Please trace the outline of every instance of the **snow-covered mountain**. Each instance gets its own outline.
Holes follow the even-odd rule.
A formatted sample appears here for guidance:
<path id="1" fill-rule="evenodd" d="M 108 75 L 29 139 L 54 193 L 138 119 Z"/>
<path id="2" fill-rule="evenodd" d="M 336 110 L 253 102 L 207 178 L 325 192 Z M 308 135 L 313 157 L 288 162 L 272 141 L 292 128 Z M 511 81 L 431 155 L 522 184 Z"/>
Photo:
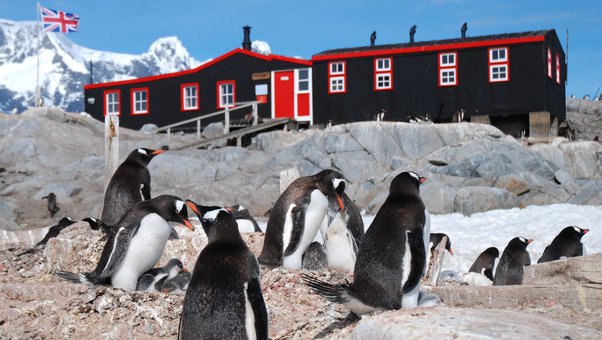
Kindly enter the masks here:
<path id="1" fill-rule="evenodd" d="M 125 54 L 92 50 L 73 43 L 65 34 L 59 33 L 39 34 L 39 22 L 31 21 L 22 21 L 18 22 L 0 19 L 0 112 L 20 112 L 34 104 L 35 91 L 37 75 L 37 54 L 39 41 L 38 36 L 42 37 L 40 56 L 40 86 L 45 105 L 53 105 L 72 112 L 83 111 L 83 86 L 89 83 L 105 82 L 175 72 L 195 67 L 202 64 L 193 58 L 177 37 L 167 37 L 156 40 L 145 53 L 138 55 Z"/>

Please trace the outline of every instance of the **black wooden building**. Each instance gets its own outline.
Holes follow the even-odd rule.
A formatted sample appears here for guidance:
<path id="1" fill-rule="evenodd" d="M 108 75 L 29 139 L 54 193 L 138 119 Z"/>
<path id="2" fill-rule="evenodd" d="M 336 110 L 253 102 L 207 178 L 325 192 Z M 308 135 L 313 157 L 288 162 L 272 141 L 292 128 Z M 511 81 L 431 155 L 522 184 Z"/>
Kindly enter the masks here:
<path id="1" fill-rule="evenodd" d="M 388 121 L 407 121 L 410 116 L 429 116 L 435 122 L 449 122 L 460 116 L 467 120 L 492 124 L 513 135 L 543 136 L 565 119 L 565 87 L 566 73 L 565 54 L 555 31 L 549 30 L 471 37 L 462 37 L 454 39 L 414 42 L 412 32 L 409 43 L 364 46 L 329 50 L 316 54 L 309 60 L 272 55 L 266 56 L 250 51 L 249 27 L 245 27 L 244 45 L 192 70 L 137 79 L 85 86 L 85 110 L 100 120 L 108 112 L 118 112 L 122 126 L 137 128 L 148 122 L 162 126 L 217 111 L 231 104 L 259 99 L 266 103 L 259 106 L 259 116 L 263 118 L 289 117 L 312 124 L 324 125 L 373 120 L 380 113 Z"/>
<path id="2" fill-rule="evenodd" d="M 252 52 L 248 29 L 245 29 L 245 37 L 242 48 L 235 49 L 196 68 L 174 73 L 114 82 L 85 85 L 85 111 L 97 119 L 104 120 L 104 116 L 109 113 L 120 115 L 120 126 L 137 129 L 148 123 L 163 126 L 222 110 L 226 107 L 234 107 L 237 103 L 259 100 L 258 115 L 262 118 L 289 117 L 312 124 L 310 61 L 306 60 L 275 55 L 265 55 Z M 245 110 L 233 111 L 233 118 L 240 118 L 246 114 Z"/>
<path id="3" fill-rule="evenodd" d="M 566 77 L 565 54 L 554 30 L 543 30 L 518 33 L 429 41 L 328 50 L 313 56 L 314 123 L 321 124 L 373 120 L 378 113 L 384 112 L 384 120 L 405 121 L 411 116 L 430 116 L 434 122 L 449 122 L 462 112 L 465 120 L 488 121 L 514 134 L 532 127 L 543 120 L 545 125 L 546 115 L 551 123 L 565 120 L 565 81 Z"/>

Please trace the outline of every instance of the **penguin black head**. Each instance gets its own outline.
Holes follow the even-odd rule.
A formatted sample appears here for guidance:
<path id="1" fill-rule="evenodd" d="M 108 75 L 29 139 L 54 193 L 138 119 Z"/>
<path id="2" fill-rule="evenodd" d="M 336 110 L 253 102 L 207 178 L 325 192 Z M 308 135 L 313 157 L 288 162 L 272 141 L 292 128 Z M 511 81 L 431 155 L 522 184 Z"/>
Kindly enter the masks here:
<path id="1" fill-rule="evenodd" d="M 164 152 L 164 150 L 160 149 L 155 150 L 151 149 L 143 148 L 139 148 L 134 150 L 128 155 L 127 160 L 140 161 L 146 165 L 147 164 L 157 155 L 158 155 Z"/>
<path id="2" fill-rule="evenodd" d="M 431 251 L 433 251 L 436 246 L 440 243 L 443 237 L 447 237 L 447 241 L 445 247 L 446 250 L 452 255 L 454 255 L 453 252 L 451 245 L 451 241 L 448 235 L 447 235 L 443 233 L 431 233 L 430 236 L 430 241 L 432 244 Z"/>
<path id="3" fill-rule="evenodd" d="M 178 259 L 176 258 L 171 258 L 165 266 L 165 270 L 169 273 L 171 270 L 175 270 L 176 272 L 176 274 L 182 271 L 185 271 L 183 263 Z"/>
<path id="4" fill-rule="evenodd" d="M 499 258 L 499 250 L 495 247 L 490 247 L 485 250 L 484 253 L 486 253 L 494 257 Z"/>
<path id="5" fill-rule="evenodd" d="M 334 170 L 326 169 L 313 176 L 318 180 L 318 184 L 319 188 L 326 196 L 330 196 L 335 195 L 340 209 L 344 211 L 344 205 L 342 197 L 345 189 L 345 184 L 346 180 L 344 176 L 340 173 Z"/>
<path id="6" fill-rule="evenodd" d="M 188 215 L 187 206 L 186 202 L 179 198 L 175 196 L 169 195 L 162 195 L 154 198 L 150 200 L 139 202 L 140 203 L 150 202 L 158 211 L 163 218 L 168 221 L 176 222 L 184 225 L 192 231 L 194 231 L 194 227 L 188 219 Z"/>
<path id="7" fill-rule="evenodd" d="M 199 219 L 208 238 L 210 243 L 214 241 L 225 239 L 242 239 L 238 230 L 238 226 L 236 220 L 228 210 L 222 207 L 216 206 L 205 206 L 199 205 L 189 199 L 185 202 L 197 216 Z"/>
<path id="8" fill-rule="evenodd" d="M 526 248 L 529 244 L 533 242 L 533 239 L 528 239 L 521 237 L 516 237 L 510 241 L 508 245 L 509 246 L 514 246 L 523 248 L 527 249 Z"/>
<path id="9" fill-rule="evenodd" d="M 559 236 L 570 237 L 576 237 L 577 239 L 581 239 L 583 235 L 587 234 L 589 231 L 589 229 L 583 229 L 579 227 L 575 226 L 570 226 L 565 228 L 560 232 Z"/>
<path id="10" fill-rule="evenodd" d="M 419 186 L 426 181 L 426 177 L 421 177 L 413 171 L 407 171 L 401 173 L 394 178 L 391 183 L 390 188 L 390 193 L 406 193 L 416 191 L 414 192 L 419 193 Z"/>

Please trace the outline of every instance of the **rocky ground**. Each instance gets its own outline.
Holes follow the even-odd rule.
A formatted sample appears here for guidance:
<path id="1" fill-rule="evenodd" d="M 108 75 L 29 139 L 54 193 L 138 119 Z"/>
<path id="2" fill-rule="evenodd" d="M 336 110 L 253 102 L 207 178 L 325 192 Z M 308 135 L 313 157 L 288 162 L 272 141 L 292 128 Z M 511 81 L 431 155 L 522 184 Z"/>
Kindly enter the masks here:
<path id="1" fill-rule="evenodd" d="M 224 205 L 242 203 L 261 219 L 269 211 L 279 194 L 280 171 L 296 167 L 303 176 L 328 167 L 340 170 L 351 182 L 346 191 L 364 213 L 373 214 L 384 200 L 391 178 L 401 171 L 411 169 L 430 179 L 421 191 L 430 211 L 439 214 L 457 212 L 467 215 L 489 209 L 558 203 L 602 205 L 602 144 L 592 141 L 594 131 L 602 131 L 602 103 L 569 100 L 567 118 L 574 130 L 573 141 L 557 137 L 549 143 L 532 144 L 506 136 L 493 127 L 471 123 L 431 125 L 368 122 L 331 127 L 323 131 L 273 132 L 257 136 L 250 148 L 229 147 L 211 150 L 169 151 L 155 158 L 150 165 L 153 196 L 168 193 L 207 204 Z M 43 252 L 16 258 L 17 254 L 40 239 L 49 225 L 66 215 L 79 219 L 100 214 L 104 184 L 104 125 L 85 116 L 65 113 L 55 109 L 38 109 L 16 117 L 0 115 L 0 303 L 0 339 L 25 338 L 78 338 L 137 339 L 175 338 L 183 298 L 182 294 L 132 293 L 106 287 L 90 287 L 61 281 L 51 272 L 57 269 L 79 271 L 92 270 L 102 249 L 101 235 L 80 222 L 50 242 Z M 346 309 L 329 303 L 310 293 L 300 280 L 300 271 L 262 268 L 262 285 L 270 319 L 270 337 L 275 339 L 340 338 L 374 338 L 393 334 L 397 337 L 492 338 L 542 337 L 602 338 L 602 312 L 585 304 L 576 307 L 555 303 L 544 305 L 535 302 L 501 309 L 466 306 L 456 302 L 441 307 L 389 312 L 366 317 L 360 323 L 348 321 Z M 121 128 L 119 145 L 121 159 L 137 147 L 181 146 L 195 136 L 153 135 Z M 169 242 L 161 264 L 177 256 L 191 269 L 206 240 L 200 229 L 193 233 L 179 228 L 181 239 Z M 50 192 L 56 193 L 61 210 L 53 219 L 48 214 L 43 197 Z M 247 234 L 244 238 L 257 255 L 263 240 L 262 234 Z M 348 275 L 326 271 L 316 271 L 311 274 L 341 283 Z"/>
<path id="2" fill-rule="evenodd" d="M 90 230 L 86 223 L 79 223 L 70 227 L 56 239 L 51 240 L 44 251 L 16 258 L 16 254 L 24 250 L 21 246 L 5 243 L 0 254 L 0 339 L 49 339 L 68 338 L 141 339 L 176 338 L 180 312 L 184 295 L 155 292 L 129 292 L 102 286 L 89 286 L 64 282 L 52 273 L 53 270 L 87 271 L 93 269 L 104 244 L 100 232 Z M 307 273 L 332 282 L 342 282 L 350 277 L 346 274 L 334 272 L 262 268 L 262 288 L 269 315 L 269 334 L 271 339 L 350 338 L 364 339 L 389 337 L 396 338 L 551 338 L 592 339 L 602 337 L 602 310 L 586 307 L 570 307 L 548 301 L 545 303 L 518 304 L 510 308 L 487 308 L 465 305 L 456 301 L 436 307 L 386 312 L 364 317 L 359 323 L 347 319 L 348 311 L 343 307 L 332 304 L 311 293 L 301 280 L 300 273 Z M 206 243 L 206 237 L 198 228 L 194 233 L 177 226 L 181 238 L 169 242 L 161 263 L 173 257 L 181 258 L 187 268 L 192 268 L 198 253 Z M 244 234 L 245 241 L 257 255 L 264 241 L 262 233 Z"/>

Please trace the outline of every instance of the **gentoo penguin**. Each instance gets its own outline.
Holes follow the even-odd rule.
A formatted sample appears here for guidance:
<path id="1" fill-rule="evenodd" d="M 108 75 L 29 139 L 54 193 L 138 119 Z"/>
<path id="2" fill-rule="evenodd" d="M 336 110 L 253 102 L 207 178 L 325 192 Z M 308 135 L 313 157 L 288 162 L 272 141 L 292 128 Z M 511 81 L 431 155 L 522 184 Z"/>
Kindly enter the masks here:
<path id="1" fill-rule="evenodd" d="M 538 261 L 538 263 L 547 262 L 557 260 L 563 257 L 570 257 L 581 256 L 584 252 L 584 248 L 581 242 L 582 236 L 588 233 L 590 229 L 583 229 L 576 226 L 570 226 L 563 229 L 554 239 L 550 245 L 546 247 L 541 257 Z"/>
<path id="2" fill-rule="evenodd" d="M 328 224 L 325 233 L 321 228 L 321 233 L 323 233 L 324 247 L 329 268 L 349 273 L 353 273 L 355 262 L 361 241 L 364 235 L 364 227 L 362 218 L 359 210 L 347 195 L 343 193 L 342 197 L 345 208 L 340 210 L 338 205 L 331 200 L 329 204 L 329 209 L 327 214 Z"/>
<path id="3" fill-rule="evenodd" d="M 226 206 L 225 209 L 227 210 L 233 215 L 237 222 L 239 230 L 242 233 L 259 232 L 263 232 L 259 226 L 256 221 L 250 213 L 247 208 L 241 205 L 237 204 L 238 205 Z"/>
<path id="4" fill-rule="evenodd" d="M 68 216 L 63 218 L 55 225 L 50 228 L 42 240 L 38 242 L 35 246 L 17 255 L 17 256 L 21 256 L 25 254 L 35 253 L 38 251 L 42 250 L 50 239 L 59 235 L 60 232 L 65 228 L 77 222 L 73 220 Z"/>
<path id="5" fill-rule="evenodd" d="M 191 201 L 187 201 L 188 206 L 196 213 L 208 237 L 208 243 L 198 256 L 184 300 L 179 326 L 178 339 L 268 339 L 268 325 L 267 312 L 260 286 L 260 272 L 258 262 L 241 237 L 235 218 L 224 208 L 200 206 Z"/>
<path id="6" fill-rule="evenodd" d="M 445 249 L 452 255 L 453 255 L 453 251 L 451 245 L 451 241 L 448 235 L 447 235 L 443 233 L 430 233 L 429 238 L 429 242 L 430 252 L 434 251 L 435 247 L 437 247 L 443 238 L 443 237 L 447 237 L 447 243 L 446 241 Z"/>
<path id="7" fill-rule="evenodd" d="M 160 291 L 162 290 L 162 287 L 166 280 L 173 278 L 181 272 L 185 270 L 183 264 L 179 259 L 174 258 L 169 260 L 167 264 L 163 267 L 153 268 L 147 271 L 139 277 L 136 289 L 138 291 L 146 291 L 152 289 Z"/>
<path id="8" fill-rule="evenodd" d="M 499 250 L 495 247 L 488 248 L 480 254 L 470 268 L 468 272 L 473 272 L 481 274 L 486 276 L 489 280 L 493 281 L 493 270 L 495 265 L 495 261 L 499 256 Z"/>
<path id="9" fill-rule="evenodd" d="M 154 150 L 143 148 L 138 148 L 129 153 L 126 159 L 117 169 L 113 175 L 106 189 L 101 217 L 101 219 L 106 225 L 115 226 L 136 202 L 150 199 L 151 186 L 150 185 L 151 180 L 150 173 L 147 166 L 152 159 L 157 155 L 163 153 L 163 150 Z"/>
<path id="10" fill-rule="evenodd" d="M 172 278 L 165 281 L 161 289 L 162 293 L 167 293 L 182 292 L 186 290 L 189 284 L 190 280 L 192 276 L 192 273 L 188 271 L 182 271 Z"/>
<path id="11" fill-rule="evenodd" d="M 51 217 L 53 217 L 60 209 L 57 203 L 56 196 L 53 192 L 51 192 L 46 196 L 42 197 L 42 199 L 47 199 L 47 209 Z"/>
<path id="12" fill-rule="evenodd" d="M 344 304 L 356 315 L 362 315 L 378 309 L 394 309 L 417 307 L 419 295 L 419 282 L 425 270 L 429 231 L 427 211 L 419 193 L 419 185 L 427 180 L 410 171 L 397 175 L 391 183 L 389 194 L 367 231 L 361 244 L 354 270 L 354 280 L 352 284 L 342 284 L 334 285 L 306 275 L 302 275 L 304 281 L 314 292 L 333 302 Z"/>
<path id="13" fill-rule="evenodd" d="M 525 248 L 534 240 L 521 237 L 514 237 L 508 244 L 504 250 L 497 266 L 493 280 L 493 285 L 518 285 L 522 284 L 524 271 L 524 267 L 531 264 L 529 253 Z"/>
<path id="14" fill-rule="evenodd" d="M 112 227 L 108 226 L 102 221 L 98 219 L 92 217 L 88 217 L 81 220 L 87 222 L 93 230 L 100 230 L 104 233 L 107 234 L 111 232 L 112 231 Z"/>
<path id="15" fill-rule="evenodd" d="M 313 241 L 304 253 L 302 257 L 302 268 L 310 270 L 325 270 L 328 266 L 328 262 L 327 255 L 321 243 L 317 241 Z"/>
<path id="16" fill-rule="evenodd" d="M 156 265 L 162 254 L 172 229 L 169 221 L 176 222 L 186 225 L 189 229 L 194 230 L 187 216 L 187 208 L 185 202 L 175 196 L 167 195 L 161 195 L 149 200 L 141 201 L 135 204 L 113 229 L 109 234 L 100 259 L 95 270 L 91 272 L 82 274 L 59 271 L 56 274 L 70 281 L 91 284 L 101 284 L 110 282 L 113 287 L 133 291 L 137 288 L 138 279 L 142 274 Z"/>
<path id="17" fill-rule="evenodd" d="M 345 180 L 342 174 L 333 170 L 324 170 L 314 175 L 298 178 L 290 184 L 277 200 L 273 208 L 267 224 L 263 247 L 262 251 L 258 259 L 261 264 L 271 266 L 283 266 L 289 268 L 300 269 L 302 265 L 302 255 L 313 241 L 321 227 L 329 209 L 329 201 L 333 199 L 340 209 L 345 209 L 342 197 L 345 187 Z"/>

